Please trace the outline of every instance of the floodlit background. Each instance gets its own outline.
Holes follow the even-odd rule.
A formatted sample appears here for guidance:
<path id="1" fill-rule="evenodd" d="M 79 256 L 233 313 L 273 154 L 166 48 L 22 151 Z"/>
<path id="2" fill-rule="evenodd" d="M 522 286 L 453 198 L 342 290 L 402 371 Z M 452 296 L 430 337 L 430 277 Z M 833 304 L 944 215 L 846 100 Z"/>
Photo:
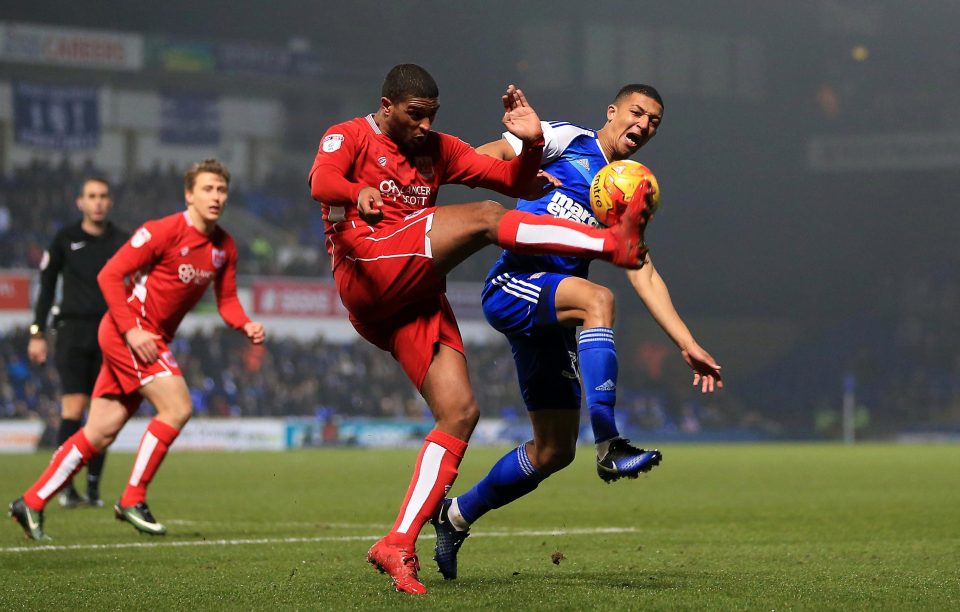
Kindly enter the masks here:
<path id="1" fill-rule="evenodd" d="M 648 234 L 654 260 L 699 342 L 723 364 L 727 387 L 713 398 L 694 393 L 683 362 L 616 269 L 597 262 L 592 274 L 618 293 L 619 411 L 626 432 L 645 443 L 672 440 L 840 439 L 846 422 L 862 438 L 960 438 L 960 256 L 956 244 L 960 214 L 960 3 L 938 0 L 911 3 L 859 0 L 692 2 L 324 2 L 261 0 L 86 3 L 55 1 L 5 3 L 0 12 L 0 412 L 7 426 L 55 421 L 59 391 L 55 371 L 27 366 L 25 349 L 37 264 L 56 229 L 77 219 L 73 201 L 79 178 L 94 171 L 114 181 L 114 220 L 128 228 L 182 207 L 181 173 L 193 161 L 216 155 L 234 171 L 230 208 L 223 224 L 241 243 L 243 302 L 274 334 L 261 352 L 221 326 L 211 305 L 187 321 L 174 348 L 194 391 L 197 412 L 208 417 L 285 417 L 277 446 L 403 441 L 430 424 L 425 408 L 391 358 L 355 339 L 332 290 L 318 207 L 305 184 L 319 138 L 329 124 L 375 111 L 384 74 L 396 63 L 419 62 L 438 80 L 442 107 L 435 127 L 478 145 L 500 137 L 500 92 L 511 82 L 521 86 L 542 118 L 601 127 L 606 106 L 623 83 L 652 83 L 665 97 L 665 116 L 657 137 L 636 157 L 657 172 L 664 204 Z M 479 315 L 479 284 L 498 252 L 489 247 L 452 274 L 451 294 L 469 344 L 468 355 L 484 418 L 478 436 L 489 441 L 525 439 L 528 430 L 507 345 Z M 447 186 L 440 202 L 454 202 L 501 196 Z"/>

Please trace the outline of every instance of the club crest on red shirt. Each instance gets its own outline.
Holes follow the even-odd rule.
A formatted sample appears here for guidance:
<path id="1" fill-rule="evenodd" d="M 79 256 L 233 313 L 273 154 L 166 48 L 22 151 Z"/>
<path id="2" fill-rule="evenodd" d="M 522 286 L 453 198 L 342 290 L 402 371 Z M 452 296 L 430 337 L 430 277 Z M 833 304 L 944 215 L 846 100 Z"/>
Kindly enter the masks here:
<path id="1" fill-rule="evenodd" d="M 384 167 L 387 165 L 387 161 L 388 161 L 386 156 L 380 156 L 377 160 L 378 164 L 382 167 Z"/>
<path id="2" fill-rule="evenodd" d="M 221 268 L 225 264 L 226 260 L 226 254 L 225 250 L 214 248 L 212 250 L 212 260 L 213 266 L 217 269 Z"/>

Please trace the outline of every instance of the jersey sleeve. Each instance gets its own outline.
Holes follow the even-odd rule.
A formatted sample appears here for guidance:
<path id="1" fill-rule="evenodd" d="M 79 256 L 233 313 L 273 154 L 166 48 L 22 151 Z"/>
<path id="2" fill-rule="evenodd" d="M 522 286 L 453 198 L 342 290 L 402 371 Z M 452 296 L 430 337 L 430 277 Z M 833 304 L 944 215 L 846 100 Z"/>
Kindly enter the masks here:
<path id="1" fill-rule="evenodd" d="M 144 223 L 132 236 L 113 256 L 104 266 L 98 275 L 97 280 L 111 316 L 122 334 L 137 326 L 136 319 L 128 307 L 125 280 L 137 272 L 149 268 L 162 257 L 164 249 L 173 234 L 168 228 L 158 221 Z"/>
<path id="2" fill-rule="evenodd" d="M 62 232 L 58 232 L 48 249 L 44 253 L 40 265 L 40 286 L 34 312 L 34 323 L 39 327 L 41 331 L 45 329 L 48 316 L 54 300 L 57 281 L 62 271 L 65 259 L 64 250 L 66 239 Z"/>
<path id="3" fill-rule="evenodd" d="M 475 149 L 457 138 L 443 134 L 441 138 L 441 155 L 446 161 L 446 175 L 443 182 L 490 189 L 511 197 L 520 197 L 526 193 L 539 168 L 543 151 L 543 140 L 523 146 L 518 156 L 508 162 L 477 153 Z"/>
<path id="4" fill-rule="evenodd" d="M 358 130 L 348 123 L 342 123 L 329 128 L 321 140 L 318 151 L 308 177 L 308 181 L 313 199 L 321 203 L 340 205 L 357 203 L 359 193 L 365 185 L 352 182 L 347 178 L 355 165 L 361 137 Z"/>
<path id="5" fill-rule="evenodd" d="M 231 327 L 235 329 L 241 329 L 250 320 L 243 308 L 237 294 L 236 271 L 238 256 L 236 246 L 232 238 L 228 237 L 225 243 L 227 258 L 225 263 L 215 280 L 215 294 L 218 306 L 218 310 L 223 320 Z"/>
<path id="6" fill-rule="evenodd" d="M 568 123 L 541 121 L 545 142 L 541 165 L 545 165 L 561 157 L 568 146 L 578 137 L 584 135 L 596 136 L 594 132 Z M 518 156 L 522 147 L 522 141 L 509 132 L 504 132 L 503 137 L 512 147 Z"/>

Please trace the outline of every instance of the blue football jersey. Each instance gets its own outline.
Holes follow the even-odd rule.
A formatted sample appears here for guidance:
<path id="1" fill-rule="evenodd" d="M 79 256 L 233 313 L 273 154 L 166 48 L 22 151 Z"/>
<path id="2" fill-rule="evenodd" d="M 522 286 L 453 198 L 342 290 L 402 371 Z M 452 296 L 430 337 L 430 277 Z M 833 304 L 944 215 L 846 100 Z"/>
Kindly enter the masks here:
<path id="1" fill-rule="evenodd" d="M 589 203 L 589 191 L 592 180 L 598 171 L 608 163 L 597 139 L 596 131 L 564 122 L 542 122 L 545 144 L 541 168 L 559 179 L 564 185 L 535 200 L 518 199 L 516 208 L 522 211 L 585 223 L 594 226 L 601 226 L 592 213 Z M 587 277 L 590 260 L 564 256 L 530 256 L 504 251 L 487 276 L 489 280 L 506 272 L 553 272 L 582 277 Z M 519 154 L 522 145 L 521 141 L 508 132 L 503 135 Z"/>

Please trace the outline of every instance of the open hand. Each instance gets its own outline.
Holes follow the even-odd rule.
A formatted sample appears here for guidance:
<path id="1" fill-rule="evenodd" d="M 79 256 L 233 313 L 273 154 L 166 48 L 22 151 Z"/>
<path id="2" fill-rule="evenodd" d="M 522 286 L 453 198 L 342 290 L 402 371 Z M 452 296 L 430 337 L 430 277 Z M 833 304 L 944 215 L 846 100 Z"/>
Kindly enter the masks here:
<path id="1" fill-rule="evenodd" d="M 511 83 L 502 98 L 505 111 L 502 121 L 507 130 L 515 136 L 526 142 L 531 142 L 543 138 L 543 133 L 539 118 L 536 112 L 529 104 L 521 90 Z"/>
<path id="2" fill-rule="evenodd" d="M 693 386 L 700 386 L 702 393 L 714 392 L 714 390 L 724 388 L 720 372 L 721 366 L 698 344 L 694 343 L 682 351 L 683 358 L 694 372 Z"/>

